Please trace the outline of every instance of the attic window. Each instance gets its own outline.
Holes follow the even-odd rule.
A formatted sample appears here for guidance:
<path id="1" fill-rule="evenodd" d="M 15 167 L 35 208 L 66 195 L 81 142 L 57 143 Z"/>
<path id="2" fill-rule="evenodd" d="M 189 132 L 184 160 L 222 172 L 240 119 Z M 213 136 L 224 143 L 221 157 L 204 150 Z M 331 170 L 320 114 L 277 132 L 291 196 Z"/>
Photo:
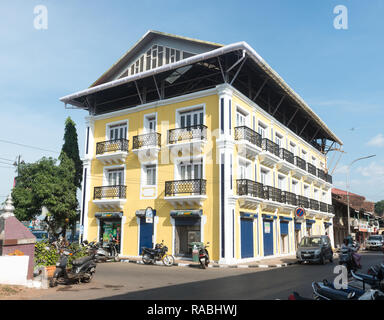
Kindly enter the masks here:
<path id="1" fill-rule="evenodd" d="M 179 60 L 188 58 L 196 54 L 179 50 L 172 48 L 157 45 L 153 45 L 152 47 L 143 54 L 124 71 L 120 76 L 120 78 L 124 76 L 132 75 L 162 66 L 166 64 L 173 63 L 179 61 Z"/>

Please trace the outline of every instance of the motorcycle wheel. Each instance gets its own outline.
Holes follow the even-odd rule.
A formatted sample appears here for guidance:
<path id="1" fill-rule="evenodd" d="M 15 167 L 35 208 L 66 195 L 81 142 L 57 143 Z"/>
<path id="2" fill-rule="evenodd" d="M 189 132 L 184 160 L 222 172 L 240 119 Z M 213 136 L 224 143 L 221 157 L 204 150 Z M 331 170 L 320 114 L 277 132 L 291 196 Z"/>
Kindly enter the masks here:
<path id="1" fill-rule="evenodd" d="M 200 260 L 200 264 L 203 270 L 204 269 L 206 268 L 206 259 L 200 259 L 199 262 Z"/>
<path id="2" fill-rule="evenodd" d="M 120 260 L 121 259 L 117 256 L 115 256 L 114 259 L 115 262 L 119 262 Z"/>
<path id="3" fill-rule="evenodd" d="M 165 266 L 172 266 L 174 263 L 174 257 L 171 255 L 166 254 L 163 258 L 162 261 Z"/>
<path id="4" fill-rule="evenodd" d="M 210 262 L 209 255 L 207 251 L 206 252 L 206 258 L 205 265 L 208 266 Z"/>
<path id="5" fill-rule="evenodd" d="M 57 278 L 51 278 L 49 282 L 49 286 L 52 287 L 56 287 L 58 283 L 57 282 Z"/>
<path id="6" fill-rule="evenodd" d="M 143 263 L 147 265 L 152 264 L 152 260 L 149 254 L 144 254 L 142 257 L 142 259 Z"/>
<path id="7" fill-rule="evenodd" d="M 92 280 L 94 276 L 94 272 L 93 272 L 88 275 L 90 276 L 84 277 L 81 279 L 81 282 L 86 283 L 92 282 L 90 281 Z"/>

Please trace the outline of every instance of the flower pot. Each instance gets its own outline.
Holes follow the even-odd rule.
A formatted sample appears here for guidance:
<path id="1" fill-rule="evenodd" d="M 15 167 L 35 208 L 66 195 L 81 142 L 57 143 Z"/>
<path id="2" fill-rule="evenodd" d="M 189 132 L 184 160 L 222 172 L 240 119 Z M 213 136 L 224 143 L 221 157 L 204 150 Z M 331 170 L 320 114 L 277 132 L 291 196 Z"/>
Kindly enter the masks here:
<path id="1" fill-rule="evenodd" d="M 52 278 L 54 274 L 56 267 L 55 265 L 50 265 L 52 266 L 45 266 L 45 268 L 47 275 L 48 278 Z"/>

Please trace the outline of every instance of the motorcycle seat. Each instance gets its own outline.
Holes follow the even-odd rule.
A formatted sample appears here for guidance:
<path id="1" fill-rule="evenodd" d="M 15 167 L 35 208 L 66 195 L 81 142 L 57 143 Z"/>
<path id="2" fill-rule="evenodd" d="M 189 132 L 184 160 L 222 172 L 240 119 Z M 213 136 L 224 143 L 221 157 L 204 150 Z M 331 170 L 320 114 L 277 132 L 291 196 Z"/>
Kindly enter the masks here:
<path id="1" fill-rule="evenodd" d="M 72 264 L 75 266 L 78 266 L 83 264 L 87 262 L 92 260 L 92 257 L 90 256 L 87 256 L 80 258 L 73 261 L 72 260 Z"/>

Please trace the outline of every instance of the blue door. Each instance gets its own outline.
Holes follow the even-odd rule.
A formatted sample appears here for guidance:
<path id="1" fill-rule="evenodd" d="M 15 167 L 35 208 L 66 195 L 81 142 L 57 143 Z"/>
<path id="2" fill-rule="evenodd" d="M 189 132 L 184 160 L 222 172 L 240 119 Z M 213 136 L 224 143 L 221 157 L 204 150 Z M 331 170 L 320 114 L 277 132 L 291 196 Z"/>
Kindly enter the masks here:
<path id="1" fill-rule="evenodd" d="M 281 221 L 280 224 L 280 231 L 281 235 L 288 235 L 288 222 L 284 221 Z"/>
<path id="2" fill-rule="evenodd" d="M 254 257 L 253 234 L 253 219 L 246 219 L 242 218 L 241 221 L 241 257 L 244 258 Z"/>
<path id="3" fill-rule="evenodd" d="M 143 253 L 142 252 L 142 247 L 152 248 L 153 246 L 152 238 L 153 234 L 153 223 L 146 223 L 146 218 L 141 216 L 140 221 L 140 241 L 139 254 Z"/>
<path id="4" fill-rule="evenodd" d="M 274 251 L 273 236 L 273 221 L 271 220 L 263 220 L 263 228 L 264 256 L 273 255 Z"/>

